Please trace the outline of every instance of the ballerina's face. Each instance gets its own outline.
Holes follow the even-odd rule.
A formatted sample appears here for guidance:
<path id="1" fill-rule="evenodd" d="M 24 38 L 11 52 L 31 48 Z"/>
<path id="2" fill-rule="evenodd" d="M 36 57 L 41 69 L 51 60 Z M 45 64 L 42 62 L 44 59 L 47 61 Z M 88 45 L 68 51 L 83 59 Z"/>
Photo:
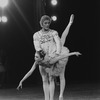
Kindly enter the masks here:
<path id="1" fill-rule="evenodd" d="M 48 30 L 50 25 L 50 21 L 48 20 L 44 20 L 43 24 L 43 28 L 47 30 Z"/>
<path id="2" fill-rule="evenodd" d="M 41 50 L 35 53 L 35 59 L 36 61 L 40 61 L 44 59 L 45 53 Z"/>

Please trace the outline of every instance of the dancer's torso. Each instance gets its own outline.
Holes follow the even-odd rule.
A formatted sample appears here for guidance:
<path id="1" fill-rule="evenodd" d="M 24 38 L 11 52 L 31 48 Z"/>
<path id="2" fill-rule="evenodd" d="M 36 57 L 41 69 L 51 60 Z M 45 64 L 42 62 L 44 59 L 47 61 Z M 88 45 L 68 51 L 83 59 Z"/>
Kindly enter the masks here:
<path id="1" fill-rule="evenodd" d="M 54 55 L 52 55 L 56 50 L 56 44 L 54 40 L 54 36 L 56 33 L 56 31 L 52 30 L 51 29 L 48 33 L 44 33 L 40 30 L 38 33 L 38 34 L 40 45 L 43 51 L 47 54 L 52 57 Z"/>
<path id="2" fill-rule="evenodd" d="M 55 53 L 57 49 L 56 44 L 54 38 L 55 33 L 56 35 L 56 31 L 52 30 L 51 29 L 48 33 L 44 34 L 41 30 L 36 33 L 37 34 L 39 38 L 39 42 L 41 47 L 44 52 L 50 56 L 50 58 L 55 57 Z M 60 74 L 65 67 L 65 63 L 67 62 L 68 58 L 63 58 L 65 59 L 60 60 L 62 64 L 58 64 L 56 65 L 57 67 L 56 66 L 54 70 L 53 66 L 51 66 L 50 71 L 51 72 L 48 72 L 45 70 L 49 68 L 46 66 L 43 67 L 42 64 L 40 68 L 41 72 L 40 70 L 41 74 L 45 74 L 48 73 L 52 75 L 56 75 L 56 76 L 60 75 Z M 62 47 L 61 53 L 60 56 L 64 54 L 69 53 L 69 51 L 67 47 Z"/>

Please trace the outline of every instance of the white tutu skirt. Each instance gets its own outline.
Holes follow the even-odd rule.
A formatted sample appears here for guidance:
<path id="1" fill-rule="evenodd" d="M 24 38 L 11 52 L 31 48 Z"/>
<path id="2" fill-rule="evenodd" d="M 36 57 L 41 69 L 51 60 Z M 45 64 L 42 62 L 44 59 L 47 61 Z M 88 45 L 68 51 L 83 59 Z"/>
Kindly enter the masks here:
<path id="1" fill-rule="evenodd" d="M 40 72 L 43 76 L 44 75 L 48 74 L 49 76 L 53 75 L 51 76 L 58 76 L 62 73 L 64 72 L 66 65 L 68 61 L 68 57 L 64 58 L 63 58 L 58 61 L 54 64 L 49 67 L 45 66 L 40 66 L 42 65 L 39 66 Z M 67 47 L 63 47 L 61 52 L 59 56 L 62 56 L 68 53 L 69 53 L 69 51 Z M 55 57 L 54 55 L 56 54 L 54 53 L 52 54 L 53 56 L 53 58 L 51 57 L 50 59 L 56 58 L 58 56 Z"/>

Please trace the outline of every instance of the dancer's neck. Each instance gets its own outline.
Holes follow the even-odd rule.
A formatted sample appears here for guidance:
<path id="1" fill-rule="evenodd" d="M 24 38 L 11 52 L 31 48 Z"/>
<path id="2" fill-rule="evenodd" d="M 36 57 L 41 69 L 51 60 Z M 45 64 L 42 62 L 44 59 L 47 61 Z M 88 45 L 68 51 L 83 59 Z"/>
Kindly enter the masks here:
<path id="1" fill-rule="evenodd" d="M 44 29 L 43 27 L 42 32 L 49 32 L 51 30 L 49 29 Z"/>

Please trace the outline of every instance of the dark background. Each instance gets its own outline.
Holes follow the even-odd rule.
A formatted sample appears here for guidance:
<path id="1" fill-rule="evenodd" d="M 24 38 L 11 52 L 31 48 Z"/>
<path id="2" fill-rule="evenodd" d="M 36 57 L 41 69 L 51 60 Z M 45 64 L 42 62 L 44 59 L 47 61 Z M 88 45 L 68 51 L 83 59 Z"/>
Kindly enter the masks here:
<path id="1" fill-rule="evenodd" d="M 0 47 L 3 51 L 4 52 L 5 60 L 4 66 L 6 71 L 5 73 L 4 84 L 9 85 L 15 85 L 17 86 L 19 82 L 22 78 L 29 70 L 34 62 L 34 58 L 35 50 L 33 44 L 33 34 L 40 29 L 39 22 L 40 17 L 44 14 L 46 14 L 50 16 L 55 15 L 57 15 L 58 19 L 57 21 L 51 24 L 51 28 L 57 30 L 60 37 L 62 32 L 63 32 L 69 21 L 70 15 L 74 13 L 75 17 L 73 25 L 72 25 L 67 38 L 66 41 L 65 45 L 69 48 L 71 52 L 75 51 L 79 51 L 83 55 L 78 57 L 74 56 L 70 57 L 69 60 L 68 64 L 66 67 L 66 75 L 65 73 L 67 85 L 68 84 L 72 84 L 77 83 L 75 84 L 92 83 L 98 83 L 100 79 L 99 56 L 100 55 L 99 48 L 99 18 L 99 9 L 98 7 L 99 3 L 93 1 L 87 0 L 58 0 L 58 5 L 54 7 L 50 4 L 50 0 L 46 0 L 43 2 L 40 0 L 11 0 L 8 6 L 4 9 L 0 10 L 0 15 L 5 15 L 9 18 L 7 23 L 0 23 Z M 37 67 L 33 74 L 24 82 L 24 85 L 41 85 L 42 83 L 41 77 L 39 72 L 38 67 Z"/>

